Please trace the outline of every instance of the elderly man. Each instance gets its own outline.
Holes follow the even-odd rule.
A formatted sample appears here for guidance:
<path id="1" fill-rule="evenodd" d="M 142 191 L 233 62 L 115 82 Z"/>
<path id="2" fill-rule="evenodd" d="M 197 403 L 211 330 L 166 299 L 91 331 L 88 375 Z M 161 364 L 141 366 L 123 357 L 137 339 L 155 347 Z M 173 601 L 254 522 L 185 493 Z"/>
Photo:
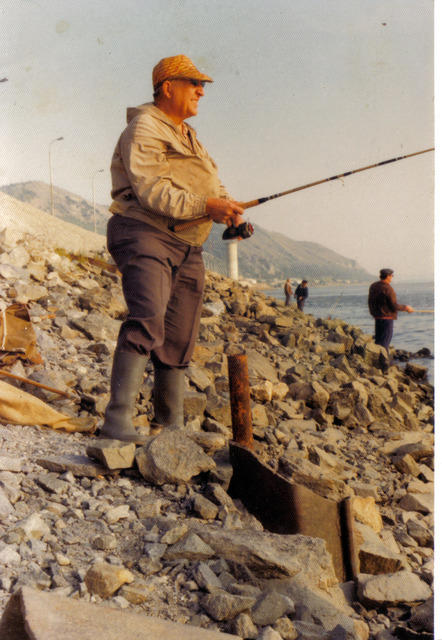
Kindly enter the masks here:
<path id="1" fill-rule="evenodd" d="M 122 274 L 122 286 L 128 309 L 127 319 L 121 325 L 112 366 L 110 398 L 100 436 L 143 444 L 145 440 L 135 429 L 132 422 L 135 404 L 146 366 L 150 356 L 154 365 L 154 388 L 153 393 L 154 415 L 151 432 L 166 426 L 183 426 L 184 370 L 191 358 L 198 332 L 204 282 L 202 247 L 210 232 L 212 221 L 238 227 L 244 209 L 232 199 L 220 182 L 216 165 L 197 138 L 194 130 L 184 121 L 197 114 L 199 101 L 204 94 L 204 86 L 211 78 L 198 70 L 188 57 L 179 55 L 162 59 L 153 69 L 154 102 L 127 109 L 128 124 L 116 146 L 111 163 L 112 191 L 111 217 L 107 234 L 108 248 Z M 175 221 L 197 218 L 207 214 L 211 220 L 179 232 L 173 230 Z"/>
<path id="2" fill-rule="evenodd" d="M 388 268 L 380 269 L 380 280 L 370 285 L 369 289 L 368 304 L 370 313 L 375 319 L 375 343 L 384 347 L 388 350 L 393 334 L 393 325 L 398 311 L 415 312 L 411 306 L 398 304 L 395 292 L 391 285 L 394 271 Z"/>

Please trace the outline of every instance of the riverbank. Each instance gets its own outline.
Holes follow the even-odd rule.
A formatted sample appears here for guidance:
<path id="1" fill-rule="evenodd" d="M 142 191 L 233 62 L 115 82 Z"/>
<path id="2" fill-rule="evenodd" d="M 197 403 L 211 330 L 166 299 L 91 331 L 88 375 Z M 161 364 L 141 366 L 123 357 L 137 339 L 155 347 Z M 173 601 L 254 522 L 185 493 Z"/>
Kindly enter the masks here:
<path id="1" fill-rule="evenodd" d="M 434 382 L 434 360 L 432 356 L 434 352 L 434 282 L 400 282 L 395 284 L 395 288 L 399 302 L 409 304 L 415 308 L 429 312 L 412 314 L 400 313 L 395 324 L 392 345 L 392 353 L 395 349 L 406 352 L 410 355 L 426 349 L 431 353 L 431 357 L 415 359 L 416 363 L 427 367 L 429 371 L 429 379 Z M 315 317 L 329 317 L 338 318 L 347 323 L 360 327 L 363 332 L 372 335 L 374 328 L 374 322 L 368 311 L 367 302 L 368 285 L 350 285 L 343 287 L 338 287 L 334 285 L 325 287 L 310 286 L 310 295 L 305 307 L 305 312 Z M 283 300 L 282 290 L 266 290 L 262 291 L 276 300 Z"/>
<path id="2" fill-rule="evenodd" d="M 62 597 L 66 607 L 77 600 L 92 607 L 109 607 L 146 617 L 155 616 L 182 625 L 182 638 L 192 637 L 192 627 L 237 638 L 284 640 L 310 638 L 321 640 L 388 638 L 396 632 L 430 637 L 433 575 L 433 390 L 421 367 L 387 368 L 385 354 L 362 329 L 333 318 L 315 318 L 219 275 L 208 273 L 197 347 L 186 375 L 185 429 L 152 435 L 146 447 L 131 452 L 116 444 L 113 449 L 121 467 L 111 464 L 92 434 L 68 433 L 34 425 L 4 424 L 0 429 L 0 507 L 3 513 L 0 528 L 0 602 L 3 610 L 15 590 L 25 586 Z M 25 235 L 19 242 L 1 244 L 0 287 L 2 305 L 27 304 L 41 362 L 30 362 L 18 350 L 8 368 L 21 376 L 94 399 L 94 407 L 86 411 L 80 404 L 24 383 L 18 386 L 66 414 L 95 419 L 99 428 L 106 407 L 113 349 L 125 308 L 117 275 L 97 266 L 68 260 Z M 232 437 L 227 355 L 240 352 L 247 354 L 255 450 L 261 461 L 287 481 L 308 487 L 319 496 L 335 502 L 350 498 L 354 509 L 358 567 L 352 579 L 341 583 L 323 539 L 299 534 L 282 535 L 264 530 L 263 524 L 228 493 L 232 471 L 228 445 Z M 136 407 L 135 424 L 149 436 L 152 413 L 152 371 L 148 369 Z M 94 613 L 95 618 L 106 622 L 106 616 Z"/>

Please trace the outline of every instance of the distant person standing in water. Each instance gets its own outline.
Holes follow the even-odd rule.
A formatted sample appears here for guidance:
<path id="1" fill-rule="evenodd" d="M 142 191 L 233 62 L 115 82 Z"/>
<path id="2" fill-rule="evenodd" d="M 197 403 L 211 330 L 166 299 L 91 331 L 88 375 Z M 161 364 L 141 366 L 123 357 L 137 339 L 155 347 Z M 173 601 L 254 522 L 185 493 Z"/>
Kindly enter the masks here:
<path id="1" fill-rule="evenodd" d="M 287 279 L 284 286 L 285 302 L 285 306 L 287 306 L 290 304 L 290 300 L 293 292 L 289 278 L 287 278 Z"/>
<path id="2" fill-rule="evenodd" d="M 368 304 L 370 313 L 375 319 L 375 343 L 384 347 L 388 350 L 393 334 L 393 325 L 398 311 L 415 312 L 411 306 L 398 304 L 395 292 L 390 283 L 393 277 L 393 270 L 388 268 L 380 269 L 379 281 L 372 283 L 369 289 Z"/>
<path id="3" fill-rule="evenodd" d="M 300 311 L 303 311 L 305 301 L 308 297 L 309 293 L 307 285 L 308 283 L 307 279 L 302 281 L 297 287 L 295 291 L 294 297 L 296 298 L 297 302 L 297 306 Z"/>

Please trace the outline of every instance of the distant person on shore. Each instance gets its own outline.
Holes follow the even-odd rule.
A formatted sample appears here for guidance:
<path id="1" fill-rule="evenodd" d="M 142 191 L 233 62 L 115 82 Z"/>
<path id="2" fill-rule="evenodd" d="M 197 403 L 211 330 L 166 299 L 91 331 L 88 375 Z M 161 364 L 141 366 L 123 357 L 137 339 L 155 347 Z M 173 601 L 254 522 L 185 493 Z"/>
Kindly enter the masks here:
<path id="1" fill-rule="evenodd" d="M 107 230 L 108 248 L 122 275 L 122 287 L 129 314 L 121 325 L 113 358 L 109 400 L 100 437 L 115 439 L 142 444 L 148 439 L 136 431 L 131 420 L 146 367 L 151 358 L 154 368 L 153 406 L 155 410 L 150 433 L 156 433 L 164 427 L 182 427 L 185 373 L 193 352 L 198 332 L 204 285 L 204 266 L 201 247 L 209 235 L 213 222 L 237 226 L 242 222 L 243 208 L 232 199 L 220 182 L 216 165 L 197 138 L 195 130 L 186 123 L 187 119 L 198 114 L 198 101 L 205 95 L 204 86 L 213 79 L 199 71 L 187 56 L 178 55 L 161 59 L 152 71 L 153 101 L 127 110 L 127 124 L 115 148 L 111 163 L 112 193 L 111 215 Z M 206 213 L 210 220 L 188 229 L 174 232 L 174 222 L 201 217 Z"/>
<path id="2" fill-rule="evenodd" d="M 368 304 L 370 313 L 375 319 L 375 343 L 384 347 L 388 350 L 393 334 L 393 325 L 398 311 L 415 312 L 411 306 L 398 304 L 395 292 L 390 283 L 393 277 L 393 270 L 388 268 L 384 268 L 380 270 L 379 281 L 371 284 L 369 289 Z"/>
<path id="3" fill-rule="evenodd" d="M 297 306 L 300 311 L 303 311 L 304 307 L 305 300 L 308 298 L 309 292 L 307 285 L 308 281 L 304 279 L 297 287 L 295 291 L 294 297 L 296 298 L 297 302 Z"/>
<path id="4" fill-rule="evenodd" d="M 285 302 L 285 306 L 287 306 L 290 304 L 290 300 L 293 293 L 293 290 L 289 279 L 288 277 L 284 285 Z"/>

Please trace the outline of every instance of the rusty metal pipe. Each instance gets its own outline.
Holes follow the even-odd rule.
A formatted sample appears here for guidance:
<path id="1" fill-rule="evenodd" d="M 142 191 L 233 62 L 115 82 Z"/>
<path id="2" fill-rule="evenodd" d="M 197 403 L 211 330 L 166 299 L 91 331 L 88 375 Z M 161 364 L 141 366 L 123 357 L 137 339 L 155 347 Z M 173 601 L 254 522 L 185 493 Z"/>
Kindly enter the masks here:
<path id="1" fill-rule="evenodd" d="M 253 442 L 252 421 L 250 401 L 250 393 L 247 360 L 247 356 L 243 354 L 228 355 L 228 366 L 230 397 L 233 437 L 235 442 L 250 449 L 254 448 Z"/>

